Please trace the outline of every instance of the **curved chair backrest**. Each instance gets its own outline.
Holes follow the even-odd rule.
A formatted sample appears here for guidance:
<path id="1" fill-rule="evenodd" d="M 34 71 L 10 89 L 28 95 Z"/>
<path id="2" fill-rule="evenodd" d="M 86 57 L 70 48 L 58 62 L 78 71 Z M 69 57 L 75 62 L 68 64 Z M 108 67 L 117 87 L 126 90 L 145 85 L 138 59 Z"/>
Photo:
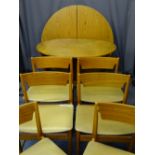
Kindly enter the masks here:
<path id="1" fill-rule="evenodd" d="M 32 71 L 35 72 L 38 70 L 36 69 L 51 69 L 51 71 L 55 71 L 70 72 L 72 77 L 73 75 L 72 59 L 71 58 L 61 57 L 45 56 L 41 56 L 43 57 L 31 57 Z"/>
<path id="2" fill-rule="evenodd" d="M 72 73 L 72 60 L 71 58 L 59 57 L 47 56 L 44 56 L 40 57 L 31 57 L 32 69 L 33 72 L 36 72 L 38 68 L 39 69 L 57 69 L 59 72 L 59 69 L 69 69 L 70 67 L 70 73 Z"/>
<path id="3" fill-rule="evenodd" d="M 135 107 L 132 105 L 123 104 L 119 103 L 115 104 L 116 103 L 96 103 L 95 106 L 94 116 L 93 129 L 93 138 L 96 139 L 98 124 L 98 114 L 100 113 L 102 119 L 117 121 L 127 123 L 133 125 L 135 124 Z"/>
<path id="4" fill-rule="evenodd" d="M 108 22 L 105 17 L 96 10 L 90 7 L 81 5 L 72 5 L 63 8 L 59 10 L 50 17 L 43 30 L 41 38 L 41 41 L 45 41 L 58 38 L 75 38 L 96 39 L 103 40 L 111 42 L 113 42 L 113 33 L 111 28 Z"/>
<path id="5" fill-rule="evenodd" d="M 100 72 L 96 72 L 94 73 L 86 73 L 78 74 L 77 79 L 77 89 L 78 103 L 80 103 L 81 99 L 81 84 L 83 84 L 83 86 L 96 86 L 113 87 L 123 89 L 124 89 L 123 98 L 123 102 L 126 102 L 128 94 L 129 85 L 130 79 L 130 75 L 114 73 L 109 73 L 105 72 L 99 73 Z"/>
<path id="6" fill-rule="evenodd" d="M 95 70 L 93 71 L 101 69 L 108 70 L 115 72 L 118 72 L 119 58 L 109 57 L 80 57 L 82 58 L 78 58 L 77 61 L 77 73 L 80 73 L 81 69 L 82 70 L 85 72 L 87 72 L 88 69 L 88 72 L 91 72 L 91 70 Z"/>
<path id="7" fill-rule="evenodd" d="M 26 86 L 30 87 L 32 86 L 47 85 L 64 85 L 69 84 L 69 101 L 73 102 L 72 101 L 72 85 L 71 81 L 72 78 L 70 73 L 58 72 L 49 72 L 43 71 L 45 72 L 32 72 L 28 73 L 20 74 L 22 89 L 23 90 L 24 98 L 26 102 L 29 101 L 29 100 L 26 88 L 28 87 Z"/>
<path id="8" fill-rule="evenodd" d="M 22 124 L 29 121 L 33 119 L 33 114 L 35 114 L 35 118 L 37 130 L 37 135 L 36 135 L 38 139 L 41 139 L 42 134 L 42 130 L 41 125 L 39 112 L 37 103 L 36 102 L 32 102 L 30 103 L 26 103 L 19 106 L 19 124 Z"/>

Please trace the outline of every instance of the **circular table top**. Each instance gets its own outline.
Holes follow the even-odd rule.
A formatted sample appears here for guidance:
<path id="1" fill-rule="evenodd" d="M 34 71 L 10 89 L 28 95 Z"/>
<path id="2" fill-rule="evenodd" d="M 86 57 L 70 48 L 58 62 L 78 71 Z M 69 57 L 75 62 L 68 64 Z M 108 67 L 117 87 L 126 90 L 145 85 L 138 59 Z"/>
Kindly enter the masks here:
<path id="1" fill-rule="evenodd" d="M 116 47 L 113 43 L 101 40 L 87 39 L 53 39 L 53 40 L 42 42 L 37 45 L 37 51 L 45 55 L 53 56 L 68 57 L 74 57 L 72 58 L 83 57 L 100 56 L 104 56 L 112 53 L 115 51 Z"/>

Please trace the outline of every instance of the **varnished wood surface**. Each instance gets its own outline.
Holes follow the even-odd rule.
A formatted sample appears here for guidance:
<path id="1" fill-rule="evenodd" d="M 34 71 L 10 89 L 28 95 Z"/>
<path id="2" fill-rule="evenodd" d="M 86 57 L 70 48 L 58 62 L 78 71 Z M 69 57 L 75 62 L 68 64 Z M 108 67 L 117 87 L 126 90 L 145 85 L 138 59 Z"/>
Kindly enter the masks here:
<path id="1" fill-rule="evenodd" d="M 57 38 L 76 38 L 77 36 L 77 27 L 76 18 L 77 14 L 76 12 L 77 6 L 75 5 L 71 5 L 73 6 L 65 7 L 63 8 L 54 13 L 48 20 L 44 27 L 41 38 L 42 41 L 45 41 Z"/>
<path id="2" fill-rule="evenodd" d="M 74 58 L 81 57 L 102 56 L 110 54 L 114 52 L 116 48 L 115 44 L 113 44 L 113 43 L 101 40 L 87 39 L 55 39 L 43 42 L 42 42 L 37 45 L 37 51 L 45 55 L 64 57 L 70 57 Z"/>
<path id="3" fill-rule="evenodd" d="M 113 37 L 113 33 L 110 25 L 107 20 L 104 16 L 104 15 L 99 12 L 93 8 L 83 5 L 77 5 L 77 38 L 98 39 L 104 40 L 106 41 L 113 42 L 114 38 Z"/>
<path id="4" fill-rule="evenodd" d="M 83 70 L 83 72 L 89 72 L 84 70 L 93 69 L 107 69 L 111 71 L 118 72 L 119 60 L 119 58 L 113 57 L 88 57 L 90 58 L 86 57 L 82 57 L 84 58 L 78 58 L 77 61 L 77 73 L 80 73 L 81 70 Z"/>
<path id="5" fill-rule="evenodd" d="M 88 6 L 82 5 L 71 5 L 63 8 L 54 13 L 48 20 L 44 27 L 41 38 L 41 42 L 58 38 L 76 38 L 99 39 L 111 42 L 113 42 L 114 39 L 112 30 L 110 25 L 104 15 L 102 14 L 98 11 Z"/>

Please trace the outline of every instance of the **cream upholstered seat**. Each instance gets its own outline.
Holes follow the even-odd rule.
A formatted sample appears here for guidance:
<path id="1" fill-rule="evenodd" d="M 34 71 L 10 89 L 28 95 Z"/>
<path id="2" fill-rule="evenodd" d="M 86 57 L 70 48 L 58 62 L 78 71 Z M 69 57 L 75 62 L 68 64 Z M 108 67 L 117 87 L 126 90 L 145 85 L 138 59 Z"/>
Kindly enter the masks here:
<path id="1" fill-rule="evenodd" d="M 133 153 L 129 152 L 119 149 L 106 145 L 93 141 L 90 141 L 87 146 L 85 150 L 83 155 L 134 155 Z"/>
<path id="2" fill-rule="evenodd" d="M 63 151 L 55 144 L 49 139 L 48 138 L 44 138 L 37 143 L 32 146 L 20 154 L 21 155 L 68 155 Z"/>
<path id="3" fill-rule="evenodd" d="M 120 89 L 122 88 L 106 86 L 98 85 L 92 85 L 84 86 L 82 83 L 81 85 L 81 101 L 92 102 L 119 102 L 123 101 L 123 91 Z M 109 57 L 81 57 L 83 58 L 78 58 L 77 63 L 77 74 L 88 73 L 94 72 L 101 73 L 107 71 L 116 72 L 116 73 L 118 72 L 119 58 Z M 99 74 L 98 76 L 100 76 Z"/>
<path id="4" fill-rule="evenodd" d="M 42 132 L 46 134 L 51 133 L 63 132 L 67 131 L 72 130 L 73 124 L 73 105 L 69 104 L 65 104 L 61 105 L 39 105 L 39 109 L 41 122 L 42 128 Z M 32 120 L 25 123 L 21 124 L 19 128 L 20 132 L 31 133 L 36 133 L 37 131 L 37 129 L 35 123 L 35 117 L 34 115 Z"/>
<path id="5" fill-rule="evenodd" d="M 60 101 L 58 102 L 65 101 L 72 102 L 72 78 L 70 73 L 58 72 L 49 72 L 45 71 L 43 72 L 34 72 L 22 74 L 21 75 L 22 91 L 23 89 L 24 98 L 27 103 L 27 101 L 48 102 L 55 102 Z M 28 89 L 27 87 L 28 84 Z"/>
<path id="6" fill-rule="evenodd" d="M 97 86 L 85 86 L 81 85 L 81 101 L 92 102 L 120 102 L 123 100 L 123 95 L 124 97 L 123 90 L 122 92 L 121 88 L 113 87 Z"/>
<path id="7" fill-rule="evenodd" d="M 68 84 L 66 85 L 47 85 L 31 86 L 27 91 L 28 97 L 30 101 L 47 102 L 51 102 L 64 101 L 68 101 L 69 99 L 69 86 Z"/>
<path id="8" fill-rule="evenodd" d="M 90 140 L 91 138 L 92 129 L 93 121 L 93 110 L 94 110 L 93 106 L 89 106 L 89 104 L 85 105 L 83 105 L 83 101 L 89 103 L 94 103 L 98 102 L 105 103 L 118 102 L 122 102 L 126 101 L 128 93 L 128 89 L 129 85 L 130 75 L 120 74 L 116 73 L 98 72 L 95 72 L 91 73 L 82 73 L 78 74 L 77 81 L 77 88 L 78 104 L 76 112 L 76 122 L 75 124 L 77 144 L 77 149 L 79 152 L 79 145 L 80 141 Z M 134 127 L 129 124 L 125 124 L 127 123 L 111 120 L 107 120 L 105 119 L 101 121 L 100 121 L 99 130 L 98 130 L 100 135 L 108 136 L 114 135 L 112 136 L 119 135 L 125 135 L 129 134 L 134 133 Z M 100 127 L 101 124 L 102 127 Z"/>
<path id="9" fill-rule="evenodd" d="M 92 139 L 92 134 L 96 134 L 100 140 L 102 140 L 105 142 L 114 142 L 112 141 L 119 142 L 124 142 L 129 144 L 129 149 L 131 149 L 134 142 L 135 127 L 134 122 L 134 106 L 128 105 L 121 103 L 109 103 L 99 102 L 99 104 L 97 103 L 94 105 L 87 105 L 81 104 L 77 105 L 76 110 L 76 118 L 75 127 L 76 133 L 77 147 L 77 151 L 79 155 L 80 143 L 80 141 L 87 141 Z"/>
<path id="10" fill-rule="evenodd" d="M 101 135 L 120 135 L 133 134 L 135 131 L 135 126 L 128 123 L 121 122 L 119 121 L 110 120 L 104 119 L 103 121 L 99 115 L 99 119 L 98 134 Z M 75 126 L 76 130 L 77 131 L 89 134 L 93 133 L 92 132 L 93 127 L 94 109 L 94 105 L 79 105 L 77 106 L 76 115 L 76 122 Z"/>
<path id="11" fill-rule="evenodd" d="M 22 152 L 21 155 L 53 155 L 66 155 L 59 147 L 54 144 L 51 140 L 47 138 L 43 138 L 42 130 L 41 125 L 40 116 L 38 108 L 38 104 L 36 102 L 32 102 L 30 103 L 26 103 L 19 106 L 19 122 L 20 126 L 21 126 L 32 120 L 33 120 L 37 139 L 41 140 L 39 142 L 35 144 L 31 147 L 27 149 L 25 150 L 27 151 Z M 23 149 L 21 145 L 20 146 L 20 151 L 23 151 Z M 20 134 L 19 138 L 21 139 L 21 131 Z"/>
<path id="12" fill-rule="evenodd" d="M 44 71 L 42 72 L 33 72 L 29 73 L 21 74 L 21 80 L 22 88 L 24 95 L 25 101 L 39 101 L 43 104 L 39 104 L 39 109 L 41 117 L 41 121 L 43 133 L 44 136 L 54 139 L 68 140 L 68 148 L 70 153 L 71 151 L 71 139 L 73 123 L 73 115 L 72 94 L 72 77 L 70 73 L 58 72 L 52 72 Z M 23 124 L 20 126 L 21 136 L 23 140 L 26 140 L 33 139 L 36 134 L 36 130 L 34 121 L 34 117 L 33 120 Z M 62 102 L 67 99 L 67 103 L 63 104 L 59 103 L 59 104 L 55 102 L 57 101 Z M 28 85 L 28 90 L 27 88 Z"/>
<path id="13" fill-rule="evenodd" d="M 94 73 L 84 73 L 78 74 L 77 91 L 78 99 L 78 103 L 83 102 L 81 101 L 90 102 L 123 102 L 125 103 L 127 99 L 129 85 L 130 75 L 121 74 L 115 73 L 104 73 L 96 72 Z"/>

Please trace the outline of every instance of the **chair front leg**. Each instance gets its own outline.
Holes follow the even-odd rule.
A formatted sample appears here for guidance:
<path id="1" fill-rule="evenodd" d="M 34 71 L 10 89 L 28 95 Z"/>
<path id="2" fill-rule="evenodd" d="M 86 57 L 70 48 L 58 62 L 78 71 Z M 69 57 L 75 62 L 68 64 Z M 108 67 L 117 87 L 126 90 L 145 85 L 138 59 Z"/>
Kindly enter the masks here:
<path id="1" fill-rule="evenodd" d="M 76 131 L 76 155 L 79 155 L 80 153 L 80 132 Z"/>
<path id="2" fill-rule="evenodd" d="M 129 143 L 128 144 L 128 150 L 129 152 L 133 152 L 133 149 L 135 141 L 135 136 L 133 135 Z"/>
<path id="3" fill-rule="evenodd" d="M 71 155 L 72 153 L 72 131 L 69 131 L 68 134 L 68 154 Z"/>
<path id="4" fill-rule="evenodd" d="M 19 142 L 19 151 L 20 153 L 24 151 L 23 150 L 22 145 L 20 139 Z"/>

